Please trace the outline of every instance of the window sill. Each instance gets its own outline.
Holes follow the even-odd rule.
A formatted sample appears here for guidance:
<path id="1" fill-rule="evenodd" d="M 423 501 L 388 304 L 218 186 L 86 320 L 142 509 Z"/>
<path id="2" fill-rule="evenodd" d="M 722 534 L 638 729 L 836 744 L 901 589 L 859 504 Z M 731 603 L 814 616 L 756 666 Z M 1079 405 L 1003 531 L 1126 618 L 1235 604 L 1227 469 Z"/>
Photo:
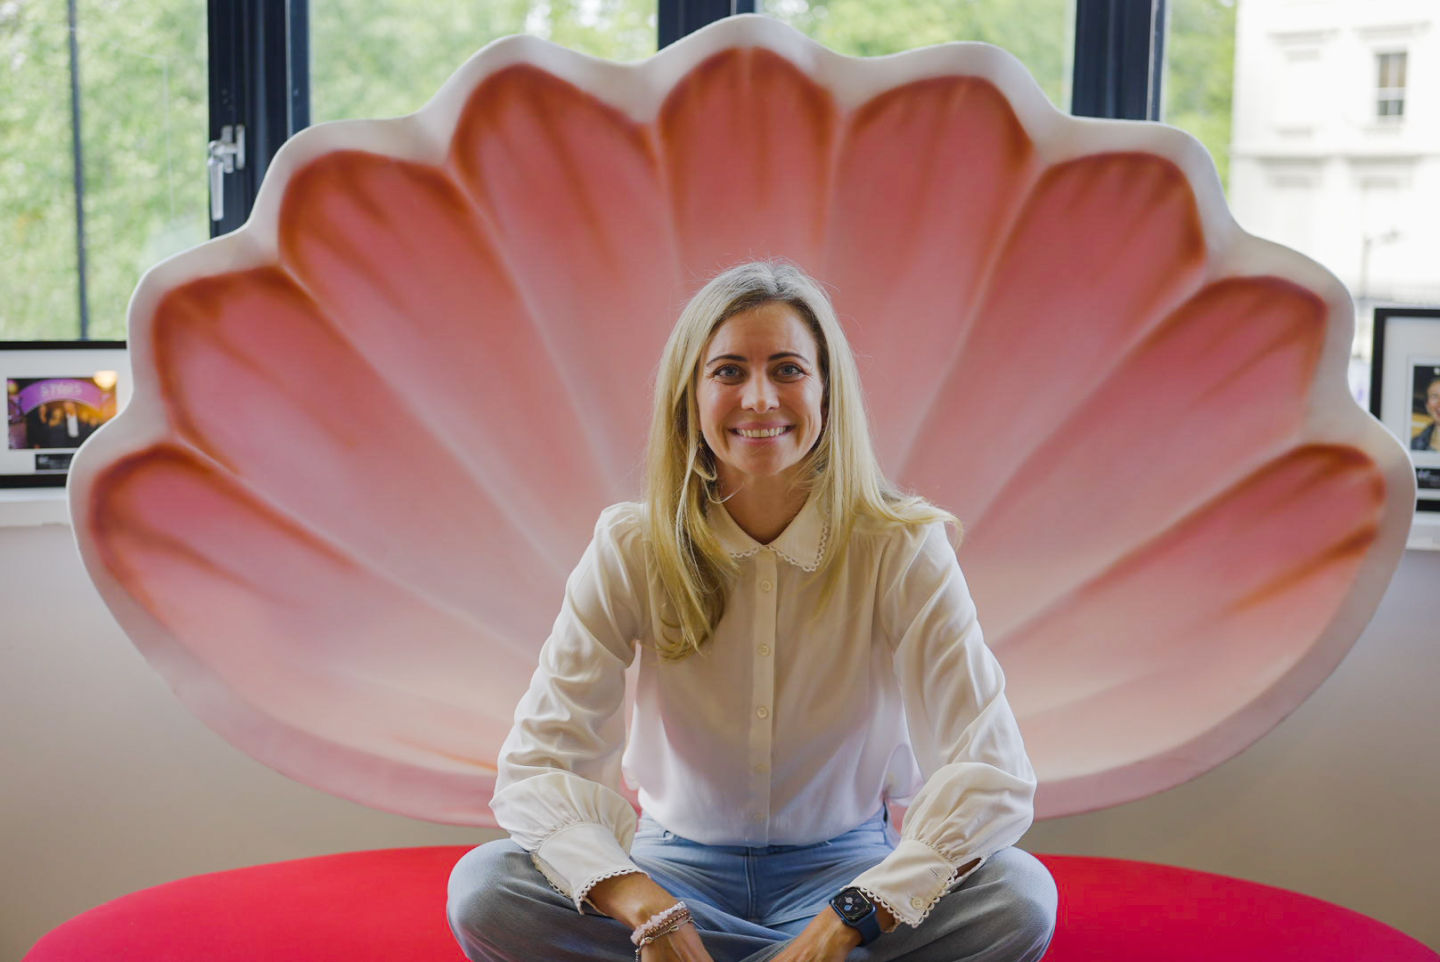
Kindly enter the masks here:
<path id="1" fill-rule="evenodd" d="M 1440 551 L 1440 513 L 1434 512 L 1418 512 L 1413 522 L 1406 546 L 1409 550 L 1435 550 Z"/>
<path id="2" fill-rule="evenodd" d="M 55 524 L 69 526 L 68 502 L 65 488 L 9 488 L 0 490 L 0 528 L 34 526 Z"/>

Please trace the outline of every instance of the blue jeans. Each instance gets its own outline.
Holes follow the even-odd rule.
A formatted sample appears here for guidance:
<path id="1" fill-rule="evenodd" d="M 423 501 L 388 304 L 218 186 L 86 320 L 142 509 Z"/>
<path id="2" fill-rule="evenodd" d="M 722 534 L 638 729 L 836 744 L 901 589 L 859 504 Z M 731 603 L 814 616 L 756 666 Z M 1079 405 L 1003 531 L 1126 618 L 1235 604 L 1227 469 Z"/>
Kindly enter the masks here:
<path id="1" fill-rule="evenodd" d="M 772 958 L 821 911 L 827 911 L 830 898 L 890 852 L 895 842 L 882 814 L 848 832 L 811 846 L 707 846 L 676 836 L 642 815 L 630 855 L 662 888 L 689 904 L 704 945 L 717 962 L 759 962 Z M 507 838 L 475 848 L 458 863 L 450 879 L 448 912 L 452 930 L 469 959 L 481 962 L 634 962 L 628 928 L 588 907 L 583 916 L 544 880 L 526 853 Z M 1042 956 L 1053 931 L 1057 900 L 1054 884 L 1044 866 L 1028 854 L 1011 847 L 996 854 L 945 896 L 917 929 L 903 925 L 848 956 L 857 962 L 1030 962 Z"/>

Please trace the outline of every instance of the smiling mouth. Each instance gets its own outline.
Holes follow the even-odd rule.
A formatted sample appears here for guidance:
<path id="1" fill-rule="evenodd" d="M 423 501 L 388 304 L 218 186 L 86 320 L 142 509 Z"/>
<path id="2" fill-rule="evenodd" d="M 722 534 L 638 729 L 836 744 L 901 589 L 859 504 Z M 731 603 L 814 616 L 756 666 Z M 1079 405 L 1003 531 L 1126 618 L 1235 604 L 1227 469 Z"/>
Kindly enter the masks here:
<path id="1" fill-rule="evenodd" d="M 732 433 L 747 439 L 767 439 L 781 436 L 793 430 L 793 424 L 788 426 L 766 429 L 732 429 Z"/>

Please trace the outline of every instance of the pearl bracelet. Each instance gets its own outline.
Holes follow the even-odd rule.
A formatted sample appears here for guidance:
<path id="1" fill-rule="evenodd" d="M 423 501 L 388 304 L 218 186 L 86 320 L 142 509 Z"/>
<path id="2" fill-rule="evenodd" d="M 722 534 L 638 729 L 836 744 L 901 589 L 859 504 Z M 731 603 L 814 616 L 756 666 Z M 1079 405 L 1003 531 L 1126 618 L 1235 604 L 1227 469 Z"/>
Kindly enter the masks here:
<path id="1" fill-rule="evenodd" d="M 684 901 L 677 901 L 675 904 L 657 913 L 635 928 L 631 936 L 631 941 L 636 947 L 636 960 L 640 959 L 641 950 L 652 942 L 672 933 L 684 925 L 692 922 L 692 916 Z"/>

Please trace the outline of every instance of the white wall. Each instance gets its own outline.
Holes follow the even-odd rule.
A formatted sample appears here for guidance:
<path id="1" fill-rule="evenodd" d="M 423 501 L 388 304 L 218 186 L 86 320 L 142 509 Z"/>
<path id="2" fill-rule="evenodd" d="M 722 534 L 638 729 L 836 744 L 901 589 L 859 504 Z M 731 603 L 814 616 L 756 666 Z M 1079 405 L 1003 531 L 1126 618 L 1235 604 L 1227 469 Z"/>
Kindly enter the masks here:
<path id="1" fill-rule="evenodd" d="M 83 571 L 67 525 L 0 529 L 0 778 L 0 962 L 18 960 L 40 936 L 69 917 L 124 893 L 188 875 L 283 859 L 360 849 L 484 841 L 496 834 L 430 824 L 373 811 L 300 785 L 254 762 L 216 736 L 184 710 L 115 624 Z"/>
<path id="2" fill-rule="evenodd" d="M 0 527 L 0 759 L 5 776 L 0 809 L 0 960 L 18 959 L 42 933 L 74 914 L 129 891 L 187 875 L 268 861 L 355 849 L 474 842 L 493 836 L 369 811 L 289 781 L 239 754 L 184 711 L 121 634 L 85 577 L 65 526 Z M 1440 708 L 1440 552 L 1409 552 L 1371 627 L 1333 677 L 1300 709 L 1250 750 L 1206 776 L 1157 797 L 1107 811 L 1044 823 L 1024 843 L 1033 850 L 1118 856 L 1190 866 L 1288 887 L 1355 908 L 1440 948 L 1440 914 L 1434 910 L 1440 841 Z"/>

